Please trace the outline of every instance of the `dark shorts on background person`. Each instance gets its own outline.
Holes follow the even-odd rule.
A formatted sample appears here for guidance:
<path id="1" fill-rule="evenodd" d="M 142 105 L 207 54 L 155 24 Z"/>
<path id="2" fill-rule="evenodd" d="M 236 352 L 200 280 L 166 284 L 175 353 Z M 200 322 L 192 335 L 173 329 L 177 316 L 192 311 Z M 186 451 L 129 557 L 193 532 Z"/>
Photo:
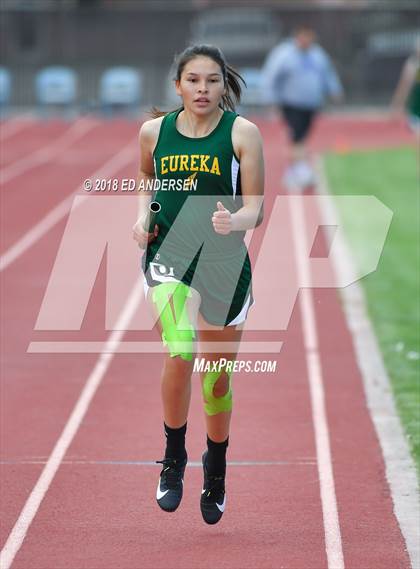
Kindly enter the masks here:
<path id="1" fill-rule="evenodd" d="M 307 136 L 317 113 L 317 109 L 305 109 L 288 105 L 282 105 L 280 109 L 286 122 L 290 132 L 290 137 L 294 143 L 302 142 Z"/>

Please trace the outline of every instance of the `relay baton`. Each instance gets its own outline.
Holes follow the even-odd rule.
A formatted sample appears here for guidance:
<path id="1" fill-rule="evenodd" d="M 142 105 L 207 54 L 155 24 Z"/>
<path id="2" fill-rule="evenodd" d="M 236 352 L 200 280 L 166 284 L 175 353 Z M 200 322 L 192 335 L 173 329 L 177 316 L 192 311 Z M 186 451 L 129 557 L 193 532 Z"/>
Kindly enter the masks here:
<path id="1" fill-rule="evenodd" d="M 158 202 L 154 201 L 152 201 L 149 205 L 149 211 L 144 223 L 143 227 L 145 231 L 149 233 L 153 233 L 154 231 L 155 222 L 156 216 L 159 212 L 161 210 L 161 206 Z"/>

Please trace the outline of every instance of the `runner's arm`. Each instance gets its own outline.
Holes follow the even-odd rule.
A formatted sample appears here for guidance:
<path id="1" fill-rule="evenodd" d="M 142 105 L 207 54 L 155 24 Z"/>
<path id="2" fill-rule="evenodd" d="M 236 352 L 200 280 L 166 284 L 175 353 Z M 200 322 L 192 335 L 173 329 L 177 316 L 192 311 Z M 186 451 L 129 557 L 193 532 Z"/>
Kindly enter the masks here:
<path id="1" fill-rule="evenodd" d="M 144 230 L 144 223 L 147 217 L 152 196 L 152 192 L 148 189 L 148 184 L 155 179 L 155 175 L 153 157 L 153 151 L 158 137 L 161 120 L 160 118 L 144 122 L 139 133 L 140 158 L 139 163 L 139 169 L 137 179 L 137 189 L 139 197 L 137 221 L 133 227 L 133 238 L 138 242 L 140 247 L 144 248 L 148 242 L 154 239 L 157 235 L 157 225 L 153 235 Z"/>
<path id="2" fill-rule="evenodd" d="M 416 72 L 416 66 L 413 62 L 412 58 L 409 58 L 405 63 L 402 70 L 395 92 L 392 98 L 391 104 L 391 108 L 395 111 L 402 112 L 408 98 L 410 91 L 415 80 Z"/>
<path id="3" fill-rule="evenodd" d="M 243 200 L 243 207 L 236 212 L 232 214 L 232 231 L 252 229 L 260 225 L 263 220 L 264 164 L 262 138 L 257 126 L 239 116 L 235 121 L 232 133 L 232 139 L 235 151 L 240 161 L 241 183 L 241 188 Z"/>

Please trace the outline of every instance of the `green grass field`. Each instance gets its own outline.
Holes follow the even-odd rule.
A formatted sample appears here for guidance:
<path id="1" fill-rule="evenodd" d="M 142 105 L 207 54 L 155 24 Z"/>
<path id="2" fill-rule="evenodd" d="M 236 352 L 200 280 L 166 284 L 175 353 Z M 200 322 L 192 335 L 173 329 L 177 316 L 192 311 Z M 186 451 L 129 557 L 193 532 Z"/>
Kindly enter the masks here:
<path id="1" fill-rule="evenodd" d="M 361 280 L 368 303 L 368 310 L 376 332 L 393 388 L 398 410 L 405 428 L 417 467 L 420 475 L 420 337 L 419 327 L 420 315 L 420 207 L 417 156 L 414 149 L 405 147 L 378 151 L 358 152 L 337 155 L 331 154 L 326 157 L 326 169 L 330 191 L 336 195 L 374 195 L 392 210 L 394 214 L 383 252 L 377 270 Z M 350 246 L 362 238 L 368 240 L 366 234 L 362 235 L 356 219 L 350 215 L 344 215 L 343 222 Z M 376 220 L 372 220 L 371 231 Z"/>

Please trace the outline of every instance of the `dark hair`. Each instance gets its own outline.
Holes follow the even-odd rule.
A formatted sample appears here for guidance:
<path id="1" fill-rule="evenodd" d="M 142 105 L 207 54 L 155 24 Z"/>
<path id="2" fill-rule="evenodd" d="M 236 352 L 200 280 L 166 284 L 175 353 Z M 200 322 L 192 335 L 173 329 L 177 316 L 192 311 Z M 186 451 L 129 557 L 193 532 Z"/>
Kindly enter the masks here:
<path id="1" fill-rule="evenodd" d="M 315 35 L 316 35 L 316 30 L 312 27 L 310 25 L 302 24 L 297 26 L 293 29 L 293 34 L 296 35 L 303 33 L 309 33 Z"/>
<path id="2" fill-rule="evenodd" d="M 246 83 L 239 73 L 227 63 L 221 50 L 215 46 L 203 44 L 187 47 L 182 53 L 175 57 L 174 65 L 175 67 L 175 73 L 174 80 L 180 80 L 183 71 L 187 63 L 197 57 L 202 56 L 210 58 L 220 66 L 222 73 L 224 83 L 226 88 L 226 93 L 222 96 L 221 109 L 235 111 L 235 107 L 240 101 L 242 90 L 241 82 L 246 87 Z M 155 118 L 167 114 L 154 107 L 151 111 L 152 118 Z"/>

